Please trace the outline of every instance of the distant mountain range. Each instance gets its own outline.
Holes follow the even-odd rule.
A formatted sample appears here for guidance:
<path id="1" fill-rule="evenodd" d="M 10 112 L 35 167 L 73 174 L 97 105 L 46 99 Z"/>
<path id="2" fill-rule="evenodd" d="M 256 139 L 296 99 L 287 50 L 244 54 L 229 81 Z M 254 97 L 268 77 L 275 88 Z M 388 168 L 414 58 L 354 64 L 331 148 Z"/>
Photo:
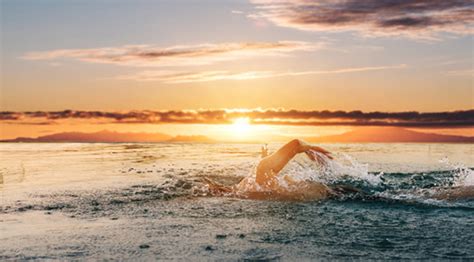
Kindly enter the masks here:
<path id="1" fill-rule="evenodd" d="M 316 137 L 301 137 L 310 142 L 329 142 L 352 143 L 381 143 L 404 142 L 420 142 L 443 143 L 474 143 L 474 137 L 470 136 L 460 136 L 436 134 L 414 131 L 402 128 L 394 127 L 365 127 L 363 128 L 358 128 L 342 134 L 336 135 Z M 0 142 L 195 142 L 208 143 L 217 141 L 208 137 L 199 135 L 185 136 L 181 135 L 173 136 L 161 133 L 124 133 L 104 130 L 99 132 L 92 133 L 74 132 L 65 132 L 42 136 L 36 138 L 20 137 L 8 140 L 1 140 Z M 282 137 L 277 140 L 287 140 Z"/>
<path id="2" fill-rule="evenodd" d="M 74 132 L 65 132 L 42 136 L 36 138 L 20 137 L 8 140 L 1 140 L 1 142 L 213 142 L 213 140 L 204 136 L 172 136 L 160 133 L 124 133 L 104 130 L 99 132 L 92 133 Z"/>
<path id="3" fill-rule="evenodd" d="M 464 136 L 446 135 L 414 131 L 397 127 L 366 127 L 362 128 L 358 128 L 342 134 L 336 135 L 306 138 L 309 142 L 330 142 L 353 143 L 379 143 L 402 142 L 416 142 L 420 143 L 424 142 L 439 143 L 474 143 L 474 137 L 470 136 Z"/>

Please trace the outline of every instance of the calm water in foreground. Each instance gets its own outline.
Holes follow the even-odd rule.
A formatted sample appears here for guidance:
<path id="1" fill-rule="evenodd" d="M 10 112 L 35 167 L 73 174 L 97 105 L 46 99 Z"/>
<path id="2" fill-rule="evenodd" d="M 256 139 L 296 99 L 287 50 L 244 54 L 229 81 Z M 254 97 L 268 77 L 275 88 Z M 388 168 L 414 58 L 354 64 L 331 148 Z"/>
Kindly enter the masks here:
<path id="1" fill-rule="evenodd" d="M 467 185 L 474 185 L 474 146 L 458 144 L 330 144 L 322 146 L 335 153 L 337 159 L 324 171 L 302 156 L 296 157 L 282 173 L 301 179 L 322 181 L 328 184 L 344 184 L 362 189 L 365 194 L 324 201 L 299 202 L 263 201 L 207 196 L 206 187 L 201 181 L 204 176 L 224 184 L 233 184 L 252 173 L 258 161 L 259 144 L 89 144 L 85 143 L 25 144 L 2 143 L 0 147 L 0 192 L 2 200 L 0 207 L 0 259 L 161 259 L 234 260 L 362 259 L 474 259 L 474 200 L 442 201 L 432 199 L 430 195 L 444 187 Z M 275 150 L 280 145 L 272 144 L 269 151 Z"/>

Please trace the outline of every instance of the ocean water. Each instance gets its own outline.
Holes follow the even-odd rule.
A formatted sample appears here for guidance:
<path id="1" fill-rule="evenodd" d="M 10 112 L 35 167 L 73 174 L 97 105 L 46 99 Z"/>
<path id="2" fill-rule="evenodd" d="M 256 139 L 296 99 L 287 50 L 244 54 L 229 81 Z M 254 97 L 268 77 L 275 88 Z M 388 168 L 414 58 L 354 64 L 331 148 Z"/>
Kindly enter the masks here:
<path id="1" fill-rule="evenodd" d="M 387 259 L 433 259 L 442 260 L 457 259 L 474 260 L 474 199 L 440 200 L 433 196 L 447 188 L 463 186 L 474 186 L 474 146 L 466 144 L 326 144 L 320 145 L 334 153 L 335 158 L 324 169 L 309 160 L 303 155 L 297 156 L 281 173 L 299 179 L 323 182 L 330 185 L 347 185 L 360 189 L 364 193 L 350 194 L 327 200 L 305 202 L 243 199 L 230 196 L 211 196 L 201 178 L 206 177 L 224 185 L 231 185 L 252 174 L 259 160 L 259 144 L 129 143 L 125 144 L 77 143 L 1 143 L 0 148 L 0 259 L 52 259 L 67 260 L 71 259 L 180 260 L 264 260 Z M 282 144 L 269 144 L 270 152 L 275 150 Z"/>

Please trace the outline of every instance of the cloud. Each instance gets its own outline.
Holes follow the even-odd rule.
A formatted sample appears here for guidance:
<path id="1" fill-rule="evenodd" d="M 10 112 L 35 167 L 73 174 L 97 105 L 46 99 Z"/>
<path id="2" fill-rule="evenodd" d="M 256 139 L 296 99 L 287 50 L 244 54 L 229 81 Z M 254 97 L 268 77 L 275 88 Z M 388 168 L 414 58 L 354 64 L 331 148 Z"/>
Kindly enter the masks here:
<path id="1" fill-rule="evenodd" d="M 468 68 L 470 69 L 466 69 L 454 70 L 446 72 L 447 75 L 452 76 L 461 76 L 470 77 L 474 77 L 474 69 L 472 68 Z"/>
<path id="2" fill-rule="evenodd" d="M 148 45 L 132 45 L 116 47 L 112 47 L 85 49 L 66 49 L 38 52 L 29 52 L 22 56 L 23 59 L 30 60 L 46 60 L 71 59 L 91 63 L 100 63 L 126 66 L 147 67 L 170 66 L 197 65 L 210 64 L 221 61 L 227 61 L 255 57 L 284 55 L 296 51 L 308 51 L 322 48 L 325 43 L 312 43 L 297 41 L 280 41 L 276 42 L 253 42 L 231 43 L 188 45 L 164 47 L 160 47 Z"/>
<path id="3" fill-rule="evenodd" d="M 312 31 L 356 31 L 366 35 L 400 35 L 419 38 L 434 38 L 438 33 L 445 32 L 455 34 L 469 34 L 473 33 L 474 11 L 474 2 L 470 0 L 415 0 L 411 1 L 405 0 L 352 0 L 249 0 L 256 6 L 257 12 L 251 15 L 250 18 L 259 19 L 265 19 L 279 26 Z"/>
<path id="4" fill-rule="evenodd" d="M 123 112 L 89 111 L 76 111 L 72 110 L 56 111 L 14 112 L 5 111 L 0 113 L 0 123 L 9 124 L 32 124 L 36 122 L 42 125 L 49 122 L 58 124 L 63 120 L 88 120 L 92 123 L 149 124 L 167 124 L 171 123 L 186 124 L 229 124 L 235 119 L 241 117 L 248 117 L 253 124 L 286 125 L 329 126 L 390 126 L 413 127 L 474 127 L 474 110 L 425 113 L 413 111 L 407 112 L 373 112 L 351 111 L 311 111 L 276 109 L 250 109 L 246 110 L 228 109 L 211 109 L 207 110 L 150 111 L 150 110 Z"/>
<path id="5" fill-rule="evenodd" d="M 124 80 L 147 81 L 156 81 L 175 84 L 182 83 L 201 82 L 205 82 L 223 80 L 244 80 L 268 78 L 278 77 L 307 75 L 330 74 L 352 73 L 357 72 L 374 71 L 406 68 L 406 65 L 402 64 L 401 65 L 387 66 L 359 67 L 347 68 L 328 70 L 299 71 L 291 72 L 257 71 L 234 72 L 224 71 L 223 70 L 217 71 L 189 72 L 157 71 L 144 71 L 129 75 L 119 76 L 118 79 Z"/>
<path id="6" fill-rule="evenodd" d="M 244 14 L 244 12 L 239 10 L 231 10 L 231 13 L 234 14 L 241 15 L 239 14 Z"/>
<path id="7" fill-rule="evenodd" d="M 268 78 L 278 76 L 277 74 L 270 71 L 248 71 L 244 72 L 234 73 L 227 71 L 214 71 L 192 72 L 182 72 L 160 71 L 146 71 L 128 75 L 116 77 L 122 80 L 149 81 L 156 81 L 175 84 L 180 83 L 203 82 L 215 81 L 220 80 L 244 80 L 264 78 Z"/>

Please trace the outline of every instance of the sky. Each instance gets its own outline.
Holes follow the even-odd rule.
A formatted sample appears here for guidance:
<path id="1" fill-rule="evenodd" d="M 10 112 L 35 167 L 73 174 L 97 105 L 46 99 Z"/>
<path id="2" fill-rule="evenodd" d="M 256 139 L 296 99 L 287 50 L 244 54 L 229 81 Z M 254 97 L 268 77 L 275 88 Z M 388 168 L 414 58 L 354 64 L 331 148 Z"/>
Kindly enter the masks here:
<path id="1" fill-rule="evenodd" d="M 155 114 L 153 120 L 123 123 L 123 119 L 102 117 L 66 117 L 54 120 L 47 113 L 68 110 L 84 112 L 98 111 L 102 113 L 192 111 L 199 115 L 201 111 L 223 109 L 299 111 L 309 113 L 295 120 L 288 117 L 278 118 L 286 128 L 273 128 L 290 135 L 302 132 L 323 134 L 335 130 L 348 130 L 347 121 L 396 122 L 402 126 L 419 127 L 433 126 L 448 133 L 472 133 L 474 96 L 473 90 L 473 2 L 468 0 L 420 0 L 416 1 L 394 0 L 337 1 L 333 0 L 201 0 L 126 1 L 122 0 L 67 1 L 49 0 L 1 0 L 1 74 L 0 111 L 14 111 L 16 118 L 3 114 L 1 136 L 34 135 L 74 129 L 95 130 L 106 127 L 111 129 L 196 134 L 202 131 L 198 126 L 207 124 L 224 125 L 232 122 L 231 118 L 215 123 L 206 118 L 199 122 L 165 121 Z M 385 113 L 408 112 L 440 112 L 469 111 L 461 119 L 462 124 L 454 123 L 451 115 L 439 119 L 399 118 L 390 115 L 386 118 L 346 117 L 323 118 L 314 112 L 356 111 Z M 24 114 L 27 110 L 46 113 L 35 116 Z M 335 124 L 320 126 L 321 121 L 331 121 Z M 304 127 L 288 121 L 304 122 Z"/>

